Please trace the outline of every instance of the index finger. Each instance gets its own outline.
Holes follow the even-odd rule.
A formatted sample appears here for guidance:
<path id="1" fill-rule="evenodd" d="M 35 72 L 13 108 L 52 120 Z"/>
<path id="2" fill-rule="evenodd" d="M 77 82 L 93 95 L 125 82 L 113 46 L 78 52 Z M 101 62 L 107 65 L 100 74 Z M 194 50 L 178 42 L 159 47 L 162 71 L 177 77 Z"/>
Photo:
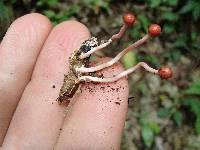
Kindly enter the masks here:
<path id="1" fill-rule="evenodd" d="M 40 54 L 36 63 L 31 80 L 27 86 L 23 94 L 12 120 L 3 144 L 7 149 L 16 149 L 16 145 L 20 149 L 39 149 L 46 150 L 52 149 L 56 141 L 60 131 L 65 115 L 64 110 L 65 108 L 57 104 L 59 103 L 55 101 L 58 96 L 59 90 L 62 84 L 65 72 L 67 73 L 69 64 L 68 59 L 71 55 L 73 51 L 80 47 L 81 42 L 89 38 L 90 34 L 87 28 L 82 24 L 78 22 L 74 21 L 67 21 L 58 25 L 53 29 L 48 37 Z"/>

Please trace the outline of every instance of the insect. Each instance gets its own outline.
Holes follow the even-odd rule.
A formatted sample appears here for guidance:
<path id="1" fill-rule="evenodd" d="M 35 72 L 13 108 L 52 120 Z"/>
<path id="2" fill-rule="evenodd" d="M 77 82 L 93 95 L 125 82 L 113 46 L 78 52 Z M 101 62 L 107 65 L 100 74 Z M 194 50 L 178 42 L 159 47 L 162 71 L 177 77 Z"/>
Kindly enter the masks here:
<path id="1" fill-rule="evenodd" d="M 119 53 L 118 55 L 109 61 L 99 65 L 93 67 L 89 67 L 89 62 L 91 54 L 106 47 L 112 43 L 114 41 L 121 38 L 124 34 L 128 27 L 132 26 L 135 22 L 136 19 L 134 15 L 130 13 L 126 13 L 123 17 L 124 24 L 123 25 L 118 33 L 113 35 L 109 40 L 104 40 L 99 43 L 95 37 L 91 37 L 91 38 L 83 42 L 78 50 L 75 50 L 70 59 L 69 58 L 70 70 L 65 76 L 64 74 L 64 81 L 62 86 L 60 90 L 59 96 L 57 99 L 59 103 L 63 103 L 65 101 L 69 100 L 73 97 L 80 85 L 86 82 L 112 82 L 116 81 L 133 72 L 139 68 L 142 67 L 149 72 L 158 75 L 163 79 L 167 79 L 172 77 L 172 70 L 168 67 L 162 67 L 158 70 L 150 67 L 147 63 L 143 62 L 140 62 L 135 66 L 119 74 L 114 77 L 109 77 L 105 78 L 92 75 L 90 74 L 95 72 L 111 66 L 117 62 L 128 52 L 136 48 L 147 41 L 149 38 L 154 37 L 160 35 L 161 31 L 161 27 L 159 25 L 155 24 L 151 24 L 148 29 L 148 33 L 142 38 L 134 43 L 130 45 Z"/>

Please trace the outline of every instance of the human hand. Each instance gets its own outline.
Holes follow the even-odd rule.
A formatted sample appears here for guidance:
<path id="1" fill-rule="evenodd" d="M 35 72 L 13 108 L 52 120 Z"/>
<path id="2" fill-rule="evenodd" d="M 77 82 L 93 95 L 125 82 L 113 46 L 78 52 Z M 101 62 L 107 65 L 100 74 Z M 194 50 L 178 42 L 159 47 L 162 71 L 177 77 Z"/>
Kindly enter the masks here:
<path id="1" fill-rule="evenodd" d="M 80 47 L 81 43 L 90 37 L 88 29 L 82 24 L 75 21 L 69 21 L 61 23 L 52 29 L 50 21 L 45 17 L 39 14 L 28 14 L 18 19 L 12 24 L 7 33 L 0 46 L 0 143 L 2 143 L 2 149 L 32 149 L 43 150 L 56 149 L 60 150 L 65 149 L 119 149 L 127 109 L 128 89 L 127 79 L 124 78 L 114 83 L 100 84 L 86 83 L 81 88 L 81 93 L 77 94 L 71 112 L 66 113 L 66 107 L 61 106 L 55 101 L 58 96 L 60 88 L 63 82 L 64 75 L 68 70 L 68 59 L 71 55 L 72 51 Z M 122 71 L 122 67 L 118 64 L 103 71 L 105 76 L 111 76 Z"/>

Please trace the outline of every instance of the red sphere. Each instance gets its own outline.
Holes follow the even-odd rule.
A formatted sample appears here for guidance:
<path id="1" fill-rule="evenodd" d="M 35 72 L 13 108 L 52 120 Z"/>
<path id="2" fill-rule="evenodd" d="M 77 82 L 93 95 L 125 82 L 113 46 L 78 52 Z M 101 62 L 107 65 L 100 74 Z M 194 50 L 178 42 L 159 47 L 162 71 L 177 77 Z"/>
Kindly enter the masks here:
<path id="1" fill-rule="evenodd" d="M 161 67 L 158 71 L 159 76 L 163 79 L 168 79 L 172 77 L 172 70 L 168 67 Z"/>
<path id="2" fill-rule="evenodd" d="M 156 24 L 151 24 L 148 29 L 149 34 L 152 36 L 156 36 L 160 35 L 161 31 L 161 29 L 160 25 Z"/>
<path id="3" fill-rule="evenodd" d="M 124 22 L 126 25 L 131 26 L 135 23 L 136 19 L 136 18 L 132 13 L 128 13 L 124 15 L 123 18 Z"/>

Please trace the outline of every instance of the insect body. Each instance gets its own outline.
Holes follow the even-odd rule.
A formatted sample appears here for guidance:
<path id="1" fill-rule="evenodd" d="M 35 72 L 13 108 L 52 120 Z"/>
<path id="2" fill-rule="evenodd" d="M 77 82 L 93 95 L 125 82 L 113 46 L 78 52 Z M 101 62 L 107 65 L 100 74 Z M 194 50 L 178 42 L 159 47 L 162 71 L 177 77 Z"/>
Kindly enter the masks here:
<path id="1" fill-rule="evenodd" d="M 103 41 L 99 44 L 98 45 L 97 38 L 93 37 L 83 42 L 80 48 L 74 52 L 69 60 L 70 65 L 68 74 L 64 75 L 64 81 L 62 86 L 60 90 L 59 96 L 57 99 L 60 104 L 64 101 L 68 100 L 73 97 L 79 87 L 80 83 L 85 82 L 113 82 L 118 80 L 126 76 L 141 67 L 150 72 L 156 75 L 158 75 L 163 79 L 167 79 L 171 77 L 172 77 L 172 72 L 170 68 L 166 67 L 162 67 L 158 70 L 150 67 L 147 63 L 143 62 L 139 62 L 138 64 L 123 72 L 113 77 L 110 77 L 104 78 L 91 75 L 91 73 L 98 71 L 111 66 L 117 62 L 128 52 L 136 48 L 146 42 L 150 37 L 154 37 L 159 35 L 161 32 L 161 28 L 159 25 L 155 24 L 150 25 L 148 29 L 148 33 L 142 38 L 134 43 L 130 45 L 119 53 L 118 55 L 109 61 L 99 65 L 93 67 L 89 67 L 89 61 L 91 54 L 106 47 L 114 41 L 121 38 L 125 32 L 127 28 L 134 24 L 135 20 L 135 16 L 129 13 L 124 15 L 123 20 L 124 18 L 124 24 L 121 29 L 117 34 L 115 34 L 108 40 Z"/>
<path id="2" fill-rule="evenodd" d="M 91 38 L 83 42 L 79 50 L 74 51 L 74 52 L 71 57 L 69 61 L 70 65 L 70 72 L 69 70 L 68 74 L 64 75 L 64 81 L 62 86 L 60 90 L 59 96 L 57 99 L 59 103 L 61 103 L 65 100 L 69 100 L 68 99 L 73 97 L 73 96 L 76 92 L 78 89 L 80 84 L 80 80 L 78 80 L 78 76 L 79 77 L 85 74 L 86 73 L 81 73 L 76 71 L 75 68 L 85 66 L 83 67 L 88 67 L 89 63 L 90 56 L 87 57 L 83 59 L 80 59 L 79 57 L 81 53 L 86 53 L 98 45 L 97 39 L 94 37 Z"/>

